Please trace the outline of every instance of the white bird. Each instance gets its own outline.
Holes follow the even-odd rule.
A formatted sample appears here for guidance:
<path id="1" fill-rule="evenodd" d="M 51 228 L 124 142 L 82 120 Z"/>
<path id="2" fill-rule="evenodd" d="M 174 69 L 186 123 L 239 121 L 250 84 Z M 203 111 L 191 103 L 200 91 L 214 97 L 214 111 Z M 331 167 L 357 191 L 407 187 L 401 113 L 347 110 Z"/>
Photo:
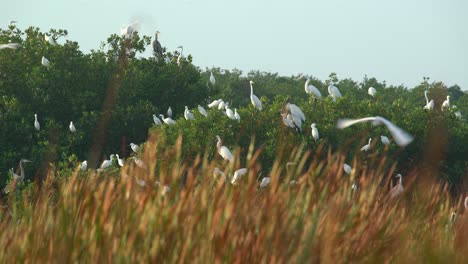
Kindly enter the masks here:
<path id="1" fill-rule="evenodd" d="M 118 165 L 121 167 L 125 166 L 124 165 L 124 159 L 120 159 L 119 155 L 117 154 L 115 154 L 115 155 L 117 159 Z"/>
<path id="2" fill-rule="evenodd" d="M 172 117 L 172 112 L 173 114 L 171 107 L 169 107 L 167 111 L 167 115 L 168 117 Z"/>
<path id="3" fill-rule="evenodd" d="M 208 114 L 204 108 L 200 105 L 198 105 L 198 109 L 201 114 L 206 117 L 208 116 Z"/>
<path id="4" fill-rule="evenodd" d="M 82 162 L 80 166 L 80 168 L 82 171 L 86 171 L 87 169 L 87 160 L 86 160 Z"/>
<path id="5" fill-rule="evenodd" d="M 218 179 L 218 177 L 222 177 L 223 180 L 226 180 L 226 177 L 223 171 L 222 171 L 217 167 L 216 166 L 213 172 L 213 177 L 216 179 Z"/>
<path id="6" fill-rule="evenodd" d="M 450 97 L 451 96 L 447 95 L 447 98 L 443 103 L 441 107 L 441 109 L 443 112 L 445 108 L 450 108 Z"/>
<path id="7" fill-rule="evenodd" d="M 319 139 L 319 133 L 315 123 L 312 123 L 311 125 L 312 133 L 312 137 L 313 137 L 315 142 L 317 142 Z"/>
<path id="8" fill-rule="evenodd" d="M 334 102 L 335 100 L 336 102 L 336 98 L 338 98 L 342 97 L 341 93 L 340 92 L 336 86 L 335 87 L 333 82 L 330 82 L 329 86 L 328 87 L 328 92 L 332 98 Z"/>
<path id="9" fill-rule="evenodd" d="M 343 168 L 346 174 L 348 174 L 348 175 L 352 173 L 352 167 L 349 165 L 345 163 L 343 164 Z"/>
<path id="10" fill-rule="evenodd" d="M 144 162 L 140 159 L 136 157 L 132 157 L 132 158 L 137 166 L 141 168 L 145 168 L 145 166 Z"/>
<path id="11" fill-rule="evenodd" d="M 255 82 L 251 81 L 250 80 L 251 93 L 250 97 L 252 105 L 256 108 L 260 110 L 262 110 L 262 104 L 258 97 L 257 96 L 253 94 L 253 85 L 251 85 Z"/>
<path id="12" fill-rule="evenodd" d="M 154 114 L 153 115 L 153 120 L 155 124 L 159 126 L 162 125 L 162 121 Z"/>
<path id="13" fill-rule="evenodd" d="M 281 113 L 282 118 L 283 122 L 286 126 L 291 128 L 295 128 L 295 126 L 292 120 L 288 118 L 287 117 L 288 114 L 286 113 Z"/>
<path id="14" fill-rule="evenodd" d="M 364 151 L 368 151 L 369 150 L 372 138 L 369 138 L 368 144 L 365 145 L 359 150 Z"/>
<path id="15" fill-rule="evenodd" d="M 465 210 L 468 210 L 468 197 L 466 197 L 464 201 L 464 204 Z"/>
<path id="16" fill-rule="evenodd" d="M 238 119 L 239 123 L 241 118 L 240 117 L 240 116 L 237 111 L 237 108 L 235 108 L 234 116 L 237 121 Z"/>
<path id="17" fill-rule="evenodd" d="M 381 142 L 385 145 L 389 145 L 390 143 L 390 139 L 389 141 L 388 137 L 381 135 Z"/>
<path id="18" fill-rule="evenodd" d="M 322 97 L 321 92 L 313 85 L 309 85 L 310 79 L 308 78 L 305 84 L 305 91 L 306 93 L 311 95 L 316 99 L 321 99 Z"/>
<path id="19" fill-rule="evenodd" d="M 130 37 L 133 33 L 135 31 L 134 26 L 135 23 L 130 23 L 132 24 L 124 25 L 122 26 L 120 30 L 121 36 L 124 37 Z"/>
<path id="20" fill-rule="evenodd" d="M 402 193 L 403 193 L 404 189 L 402 183 L 402 176 L 403 175 L 399 174 L 395 177 L 398 178 L 399 178 L 399 180 L 396 186 L 394 186 L 390 192 L 391 199 L 392 198 L 394 198 Z"/>
<path id="21" fill-rule="evenodd" d="M 208 105 L 209 108 L 213 108 L 213 107 L 217 108 L 222 100 L 223 99 L 218 99 L 213 101 L 209 104 Z"/>
<path id="22" fill-rule="evenodd" d="M 388 120 L 379 116 L 374 117 L 369 117 L 358 119 L 339 119 L 337 123 L 337 129 L 343 129 L 352 125 L 363 122 L 372 121 L 372 125 L 376 126 L 381 125 L 385 125 L 390 132 L 397 145 L 401 146 L 405 146 L 412 142 L 414 138 L 403 130 L 392 123 Z"/>
<path id="23" fill-rule="evenodd" d="M 231 152 L 227 147 L 222 145 L 222 142 L 218 134 L 217 137 L 217 149 L 218 153 L 224 160 L 228 160 L 232 162 L 234 161 L 234 160 L 233 156 Z"/>
<path id="24" fill-rule="evenodd" d="M 297 116 L 302 121 L 306 121 L 306 118 L 303 112 L 297 105 L 290 103 L 290 98 L 288 98 L 286 102 L 286 108 L 288 112 L 289 113 L 294 116 Z"/>
<path id="25" fill-rule="evenodd" d="M 175 125 L 176 123 L 176 121 L 175 121 L 169 117 L 165 118 L 164 117 L 161 113 L 160 116 L 164 123 L 166 123 L 168 125 Z"/>
<path id="26" fill-rule="evenodd" d="M 226 113 L 227 117 L 231 119 L 231 120 L 235 120 L 236 118 L 233 111 L 231 110 L 233 109 L 230 109 L 228 104 L 226 104 L 225 109 L 226 109 Z"/>
<path id="27" fill-rule="evenodd" d="M 76 131 L 76 129 L 73 123 L 73 121 L 71 121 L 69 127 L 70 131 L 73 133 L 77 132 Z"/>
<path id="28" fill-rule="evenodd" d="M 226 105 L 226 103 L 221 99 L 219 102 L 218 106 L 218 110 L 224 110 Z"/>
<path id="29" fill-rule="evenodd" d="M 373 97 L 375 97 L 375 96 L 377 92 L 375 88 L 373 87 L 369 87 L 368 90 L 368 94 Z"/>
<path id="30" fill-rule="evenodd" d="M 54 38 L 50 36 L 46 35 L 44 37 L 45 41 L 52 45 L 56 45 L 57 44 Z"/>
<path id="31" fill-rule="evenodd" d="M 426 101 L 426 105 L 422 108 L 428 110 L 433 110 L 434 108 L 434 101 L 433 99 L 429 101 L 428 98 L 427 94 L 428 92 L 429 91 L 425 91 L 424 93 Z"/>
<path id="32" fill-rule="evenodd" d="M 211 84 L 214 85 L 215 85 L 216 81 L 214 76 L 213 73 L 214 72 L 211 72 L 210 79 Z"/>
<path id="33" fill-rule="evenodd" d="M 21 47 L 22 46 L 18 43 L 9 43 L 7 44 L 0 44 L 0 50 L 5 49 L 11 49 L 15 50 Z"/>
<path id="34" fill-rule="evenodd" d="M 187 120 L 193 120 L 194 118 L 193 112 L 192 114 L 186 105 L 185 107 L 184 116 L 184 118 Z"/>
<path id="35" fill-rule="evenodd" d="M 30 162 L 32 161 L 25 159 L 21 159 L 19 163 L 20 171 L 20 175 L 15 174 L 13 168 L 10 169 L 10 171 L 13 177 L 13 181 L 4 188 L 4 192 L 7 193 L 8 193 L 14 188 L 17 183 L 24 181 L 25 175 L 24 170 L 23 163 Z"/>
<path id="36" fill-rule="evenodd" d="M 247 168 L 243 168 L 236 170 L 232 178 L 231 183 L 231 184 L 236 185 L 241 178 L 241 177 L 247 173 Z"/>
<path id="37" fill-rule="evenodd" d="M 271 178 L 269 177 L 266 177 L 262 178 L 262 179 L 259 186 L 260 188 L 264 188 L 268 186 L 270 184 L 271 180 Z"/>
<path id="38" fill-rule="evenodd" d="M 298 131 L 302 131 L 302 120 L 299 116 L 292 114 L 287 114 L 286 118 L 292 121 L 292 122 L 294 126 L 293 128 L 294 128 Z"/>
<path id="39" fill-rule="evenodd" d="M 176 47 L 181 49 L 177 59 L 177 63 L 179 67 L 180 65 L 181 60 L 183 57 L 183 46 L 178 46 L 180 47 Z"/>
<path id="40" fill-rule="evenodd" d="M 115 156 L 113 155 L 115 154 L 111 154 L 109 160 L 104 160 L 101 164 L 100 169 L 99 167 L 98 171 L 102 171 L 107 168 L 111 166 L 112 164 L 112 162 Z"/>
<path id="41" fill-rule="evenodd" d="M 37 118 L 37 114 L 34 114 L 35 119 L 34 126 L 37 131 L 41 130 L 40 129 L 40 123 L 39 123 Z"/>
<path id="42" fill-rule="evenodd" d="M 48 59 L 43 56 L 41 60 L 42 65 L 48 68 L 50 65 L 50 63 Z"/>
<path id="43" fill-rule="evenodd" d="M 140 151 L 140 147 L 136 144 L 132 143 L 130 143 L 130 146 L 132 150 L 136 153 L 138 153 Z"/>

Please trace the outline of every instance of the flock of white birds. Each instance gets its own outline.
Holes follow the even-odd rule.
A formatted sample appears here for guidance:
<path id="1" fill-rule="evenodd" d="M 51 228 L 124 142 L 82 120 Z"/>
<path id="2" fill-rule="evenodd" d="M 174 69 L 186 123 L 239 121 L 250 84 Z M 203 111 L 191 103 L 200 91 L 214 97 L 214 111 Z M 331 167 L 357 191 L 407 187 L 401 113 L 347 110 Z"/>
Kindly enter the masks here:
<path id="1" fill-rule="evenodd" d="M 367 117 L 359 119 L 339 119 L 336 126 L 339 130 L 363 122 L 370 122 L 375 126 L 382 125 L 386 126 L 396 144 L 401 147 L 408 145 L 413 139 L 413 137 L 383 117 L 378 116 L 374 117 Z M 281 114 L 284 125 L 298 131 L 302 131 L 302 125 L 306 118 L 302 110 L 296 105 L 290 103 L 288 98 L 285 107 L 285 112 Z M 217 99 L 207 105 L 208 108 L 221 110 L 230 119 L 240 121 L 241 118 L 235 107 L 233 112 L 228 103 L 221 99 Z M 225 160 L 230 162 L 234 162 L 234 157 L 228 147 L 224 146 L 220 137 L 218 135 L 216 145 L 218 154 Z M 155 125 L 160 126 L 164 124 L 169 125 L 175 125 L 176 121 L 172 119 L 173 114 L 170 106 L 167 111 L 167 118 L 162 114 L 158 116 L 154 113 L 153 120 Z M 310 84 L 310 78 L 305 81 L 305 92 L 316 100 L 322 99 L 322 94 L 314 85 Z M 120 158 L 118 154 L 111 154 L 109 160 L 104 160 L 96 171 L 102 171 L 111 166 L 114 159 L 117 158 L 117 162 L 119 166 L 124 166 L 124 160 Z M 262 111 L 263 108 L 261 100 L 254 94 L 253 87 L 254 82 L 250 80 L 250 87 L 251 91 L 250 96 L 251 103 L 257 111 Z M 330 82 L 328 88 L 329 95 L 334 102 L 342 96 L 338 88 L 333 82 Z M 242 168 L 235 171 L 231 179 L 231 184 L 236 185 L 247 172 L 247 168 Z M 395 197 L 403 192 L 402 175 L 398 173 L 398 183 L 391 191 L 391 197 Z M 10 169 L 13 175 L 14 183 L 19 182 L 24 180 L 24 174 L 23 163 L 30 160 L 22 159 L 19 164 L 21 176 L 16 174 Z M 121 27 L 121 35 L 128 38 L 135 30 L 133 24 Z M 16 50 L 22 46 L 17 43 L 9 43 L 7 44 L 0 44 L 0 49 L 9 49 Z M 316 123 L 311 124 L 312 137 L 316 143 L 320 137 Z M 423 108 L 430 111 L 434 109 L 434 100 L 428 100 L 427 91 L 425 91 L 426 104 Z M 185 105 L 184 116 L 185 120 L 192 120 L 195 118 L 193 113 Z M 267 187 L 272 180 L 268 177 L 264 177 L 259 184 L 260 188 Z M 132 158 L 136 165 L 141 168 L 145 168 L 144 162 L 136 156 Z M 450 108 L 450 98 L 448 95 L 441 107 L 442 111 Z M 41 129 L 37 114 L 34 114 L 34 128 L 38 131 Z M 45 41 L 51 45 L 57 45 L 56 40 L 49 36 L 45 35 Z M 203 117 L 208 117 L 208 112 L 199 104 L 197 108 Z M 50 68 L 50 61 L 43 56 L 40 63 L 45 67 Z M 368 87 L 368 94 L 374 98 L 378 91 L 373 87 Z M 353 170 L 350 165 L 345 163 L 343 169 L 346 174 L 351 174 Z M 140 147 L 132 142 L 129 147 L 137 154 L 140 152 Z M 225 178 L 224 174 L 219 168 L 215 168 L 213 176 L 217 177 L 221 176 Z M 381 142 L 385 145 L 392 144 L 387 136 L 381 135 Z M 368 144 L 365 145 L 359 150 L 366 151 L 370 150 L 372 138 L 369 138 Z M 183 47 L 179 46 L 180 51 L 177 60 L 177 64 L 180 65 L 180 61 L 183 56 Z M 70 133 L 76 133 L 77 129 L 71 120 L 69 127 Z M 209 78 L 210 83 L 214 86 L 217 83 L 212 71 Z M 88 169 L 86 160 L 80 164 L 80 169 L 84 171 Z M 139 179 L 138 183 L 143 186 L 147 184 L 143 181 Z M 168 186 L 164 186 L 164 192 L 170 191 Z M 7 192 L 12 188 L 9 184 L 5 190 Z M 461 117 L 459 110 L 455 115 Z M 357 185 L 353 184 L 353 189 L 357 189 Z M 170 62 L 166 57 L 166 63 Z"/>

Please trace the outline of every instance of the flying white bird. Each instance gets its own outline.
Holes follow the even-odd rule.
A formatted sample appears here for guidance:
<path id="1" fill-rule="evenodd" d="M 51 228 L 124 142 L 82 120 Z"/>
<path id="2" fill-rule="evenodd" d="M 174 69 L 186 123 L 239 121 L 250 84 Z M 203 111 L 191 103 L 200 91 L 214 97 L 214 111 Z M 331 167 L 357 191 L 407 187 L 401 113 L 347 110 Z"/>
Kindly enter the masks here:
<path id="1" fill-rule="evenodd" d="M 352 173 L 352 167 L 349 165 L 345 163 L 344 162 L 343 168 L 346 174 L 348 174 L 348 175 Z"/>
<path id="2" fill-rule="evenodd" d="M 218 99 L 213 101 L 209 104 L 208 105 L 209 108 L 213 108 L 213 107 L 217 108 L 222 100 L 223 99 Z"/>
<path id="3" fill-rule="evenodd" d="M 250 80 L 251 93 L 250 97 L 252 105 L 256 108 L 260 110 L 262 110 L 262 104 L 258 97 L 257 96 L 253 94 L 253 88 L 252 84 L 255 82 L 251 81 Z"/>
<path id="4" fill-rule="evenodd" d="M 153 115 L 153 120 L 155 124 L 159 126 L 162 125 L 162 121 L 154 114 Z"/>
<path id="5" fill-rule="evenodd" d="M 398 196 L 403 193 L 404 189 L 402 183 L 402 176 L 403 175 L 399 174 L 395 177 L 398 178 L 399 178 L 399 180 L 396 186 L 395 186 L 391 189 L 390 194 L 391 198 L 394 198 Z"/>
<path id="6" fill-rule="evenodd" d="M 98 171 L 102 171 L 107 168 L 111 166 L 112 164 L 112 162 L 115 156 L 113 155 L 115 154 L 111 154 L 109 160 L 104 160 L 101 164 L 100 169 L 99 167 Z"/>
<path id="7" fill-rule="evenodd" d="M 45 41 L 52 45 L 56 45 L 57 44 L 55 40 L 52 36 L 45 35 L 44 37 Z"/>
<path id="8" fill-rule="evenodd" d="M 10 169 L 10 171 L 13 177 L 13 181 L 7 185 L 4 189 L 5 194 L 6 193 L 9 193 L 15 187 L 17 183 L 24 181 L 25 176 L 23 164 L 27 162 L 32 162 L 29 160 L 25 159 L 21 159 L 19 163 L 20 171 L 20 175 L 15 174 L 13 168 Z"/>
<path id="9" fill-rule="evenodd" d="M 175 121 L 169 117 L 165 118 L 164 117 L 161 113 L 160 116 L 164 123 L 166 123 L 168 125 L 175 125 L 176 123 L 176 121 Z"/>
<path id="10" fill-rule="evenodd" d="M 201 114 L 206 117 L 208 116 L 208 114 L 204 108 L 200 105 L 198 105 L 198 109 Z"/>
<path id="11" fill-rule="evenodd" d="M 381 135 L 381 142 L 385 145 L 389 145 L 390 143 L 390 139 L 389 141 L 388 137 Z"/>
<path id="12" fill-rule="evenodd" d="M 319 139 L 319 132 L 317 128 L 315 123 L 312 123 L 311 125 L 312 133 L 312 137 L 313 137 L 315 142 L 317 142 Z"/>
<path id="13" fill-rule="evenodd" d="M 234 160 L 233 156 L 231 152 L 227 147 L 222 145 L 222 142 L 218 134 L 217 137 L 217 149 L 218 153 L 224 160 L 228 160 L 231 162 L 235 161 Z"/>
<path id="14" fill-rule="evenodd" d="M 441 109 L 443 112 L 446 108 L 449 109 L 450 107 L 450 96 L 447 95 L 447 99 L 442 103 Z"/>
<path id="15" fill-rule="evenodd" d="M 372 138 L 369 138 L 368 144 L 364 145 L 360 150 L 362 151 L 366 151 L 367 152 L 369 150 Z"/>
<path id="16" fill-rule="evenodd" d="M 233 111 L 231 110 L 233 109 L 230 109 L 228 104 L 226 104 L 225 109 L 226 109 L 226 113 L 227 117 L 231 119 L 231 120 L 235 120 L 236 118 Z"/>
<path id="17" fill-rule="evenodd" d="M 390 132 L 397 145 L 401 146 L 400 147 L 408 145 L 414 138 L 403 130 L 392 123 L 388 120 L 379 116 L 374 117 L 369 117 L 358 119 L 339 119 L 337 123 L 337 129 L 343 129 L 352 125 L 363 122 L 372 121 L 372 125 L 376 126 L 381 125 L 385 125 Z"/>
<path id="18" fill-rule="evenodd" d="M 187 120 L 193 120 L 194 118 L 194 116 L 188 108 L 189 107 L 185 106 L 184 117 Z"/>
<path id="19" fill-rule="evenodd" d="M 171 107 L 169 107 L 167 111 L 167 115 L 168 117 L 172 117 L 173 112 L 172 111 Z"/>
<path id="20" fill-rule="evenodd" d="M 322 97 L 321 92 L 313 85 L 309 85 L 310 79 L 308 78 L 305 84 L 305 92 L 310 95 L 311 95 L 316 99 L 321 99 Z"/>
<path id="21" fill-rule="evenodd" d="M 240 116 L 237 111 L 237 108 L 235 108 L 234 116 L 237 121 L 238 119 L 239 123 L 241 118 L 240 117 Z"/>
<path id="22" fill-rule="evenodd" d="M 82 162 L 80 166 L 80 170 L 85 171 L 87 170 L 87 160 L 86 160 Z"/>
<path id="23" fill-rule="evenodd" d="M 76 131 L 76 129 L 72 121 L 71 120 L 69 127 L 70 131 L 73 133 L 77 132 Z"/>
<path id="24" fill-rule="evenodd" d="M 211 72 L 210 79 L 211 84 L 214 85 L 215 85 L 216 81 L 214 76 L 213 73 L 214 72 Z"/>
<path id="25" fill-rule="evenodd" d="M 241 177 L 247 173 L 247 168 L 243 168 L 236 170 L 232 178 L 231 183 L 231 184 L 236 185 L 237 185 L 238 181 L 242 178 Z"/>
<path id="26" fill-rule="evenodd" d="M 40 129 L 40 123 L 39 123 L 37 118 L 37 114 L 34 114 L 35 119 L 34 126 L 37 131 L 41 130 Z"/>
<path id="27" fill-rule="evenodd" d="M 330 82 L 329 86 L 328 87 L 328 92 L 332 98 L 334 102 L 335 100 L 336 102 L 336 98 L 338 98 L 342 97 L 341 93 L 340 92 L 336 86 L 335 87 L 333 82 Z"/>
<path id="28" fill-rule="evenodd" d="M 377 92 L 375 88 L 374 87 L 370 87 L 368 90 L 368 94 L 373 97 L 375 97 L 375 96 Z"/>
<path id="29" fill-rule="evenodd" d="M 41 60 L 42 65 L 48 68 L 50 67 L 50 63 L 48 59 L 43 56 Z"/>
<path id="30" fill-rule="evenodd" d="M 426 101 L 426 105 L 422 108 L 428 110 L 433 110 L 434 108 L 434 101 L 433 99 L 429 101 L 428 98 L 427 94 L 428 92 L 429 91 L 425 91 L 424 93 Z"/>
<path id="31" fill-rule="evenodd" d="M 121 167 L 125 166 L 124 165 L 124 159 L 120 159 L 119 155 L 117 154 L 115 154 L 115 155 L 117 159 L 118 165 Z"/>
<path id="32" fill-rule="evenodd" d="M 136 153 L 138 153 L 140 151 L 140 147 L 136 144 L 132 143 L 130 143 L 130 146 L 132 150 Z"/>
<path id="33" fill-rule="evenodd" d="M 22 46 L 18 43 L 9 43 L 7 44 L 0 44 L 0 50 L 5 49 L 11 49 L 15 50 L 21 47 Z"/>
<path id="34" fill-rule="evenodd" d="M 270 184 L 271 180 L 271 178 L 269 177 L 263 177 L 261 181 L 259 187 L 262 189 L 266 187 Z"/>

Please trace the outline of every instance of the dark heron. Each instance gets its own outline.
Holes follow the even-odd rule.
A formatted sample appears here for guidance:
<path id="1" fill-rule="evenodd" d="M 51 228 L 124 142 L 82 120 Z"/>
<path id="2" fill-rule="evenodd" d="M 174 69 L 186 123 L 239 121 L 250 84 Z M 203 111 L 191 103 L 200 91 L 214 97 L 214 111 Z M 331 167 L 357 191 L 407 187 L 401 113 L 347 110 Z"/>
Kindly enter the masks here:
<path id="1" fill-rule="evenodd" d="M 155 38 L 153 42 L 153 51 L 156 55 L 161 56 L 163 52 L 162 46 L 161 45 L 159 41 L 158 40 L 158 34 L 161 32 L 157 31 L 155 33 Z"/>

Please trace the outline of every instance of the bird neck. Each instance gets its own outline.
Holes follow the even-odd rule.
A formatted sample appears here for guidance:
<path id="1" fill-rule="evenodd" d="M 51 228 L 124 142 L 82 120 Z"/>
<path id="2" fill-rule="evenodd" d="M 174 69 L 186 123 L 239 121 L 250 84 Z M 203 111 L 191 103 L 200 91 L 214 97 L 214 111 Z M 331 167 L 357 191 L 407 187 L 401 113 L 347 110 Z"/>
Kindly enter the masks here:
<path id="1" fill-rule="evenodd" d="M 19 166 L 20 164 L 20 176 L 23 177 L 24 177 L 24 170 L 22 162 L 23 163 L 21 160 Z"/>
<path id="2" fill-rule="evenodd" d="M 425 96 L 427 105 L 429 102 L 427 94 L 427 91 L 426 90 L 424 94 Z"/>
<path id="3" fill-rule="evenodd" d="M 253 87 L 252 83 L 250 83 L 251 91 L 251 95 L 253 95 Z"/>
<path id="4" fill-rule="evenodd" d="M 218 139 L 217 144 L 217 148 L 219 151 L 220 147 L 221 149 L 222 143 L 220 139 Z"/>

